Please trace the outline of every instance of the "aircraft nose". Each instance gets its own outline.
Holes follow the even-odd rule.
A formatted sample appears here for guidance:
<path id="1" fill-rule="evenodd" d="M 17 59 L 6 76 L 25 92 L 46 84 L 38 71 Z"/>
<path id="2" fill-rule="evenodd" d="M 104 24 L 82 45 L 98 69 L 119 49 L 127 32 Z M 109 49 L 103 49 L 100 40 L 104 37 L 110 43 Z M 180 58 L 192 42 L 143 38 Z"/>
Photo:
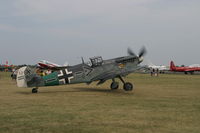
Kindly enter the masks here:
<path id="1" fill-rule="evenodd" d="M 144 58 L 142 57 L 139 58 L 139 63 L 143 62 Z"/>

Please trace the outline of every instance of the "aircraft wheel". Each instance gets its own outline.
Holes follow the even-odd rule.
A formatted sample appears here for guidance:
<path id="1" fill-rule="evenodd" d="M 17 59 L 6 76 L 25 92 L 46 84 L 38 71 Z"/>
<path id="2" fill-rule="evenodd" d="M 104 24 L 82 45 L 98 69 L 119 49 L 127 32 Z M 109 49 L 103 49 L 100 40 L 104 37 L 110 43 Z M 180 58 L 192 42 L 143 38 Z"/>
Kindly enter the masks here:
<path id="1" fill-rule="evenodd" d="M 110 87 L 111 87 L 112 90 L 114 90 L 118 89 L 119 85 L 119 83 L 117 82 L 112 82 Z"/>
<path id="2" fill-rule="evenodd" d="M 37 88 L 33 88 L 32 91 L 32 93 L 37 93 L 38 91 L 38 89 Z"/>
<path id="3" fill-rule="evenodd" d="M 189 73 L 185 72 L 183 73 L 187 74 Z"/>
<path id="4" fill-rule="evenodd" d="M 133 85 L 130 83 L 128 82 L 124 84 L 123 89 L 126 91 L 132 91 L 133 89 Z"/>

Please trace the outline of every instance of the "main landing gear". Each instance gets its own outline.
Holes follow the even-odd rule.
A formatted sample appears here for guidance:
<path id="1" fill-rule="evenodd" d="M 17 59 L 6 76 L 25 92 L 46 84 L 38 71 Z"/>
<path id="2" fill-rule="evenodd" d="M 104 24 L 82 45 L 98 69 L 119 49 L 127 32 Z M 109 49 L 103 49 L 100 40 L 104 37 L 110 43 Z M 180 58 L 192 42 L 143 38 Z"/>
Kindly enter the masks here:
<path id="1" fill-rule="evenodd" d="M 33 88 L 32 91 L 32 93 L 37 93 L 38 92 L 38 88 Z"/>
<path id="2" fill-rule="evenodd" d="M 119 83 L 114 80 L 116 79 L 112 79 L 113 83 L 112 81 L 110 88 L 111 87 L 112 90 L 115 90 L 119 88 Z"/>
<path id="3" fill-rule="evenodd" d="M 132 91 L 133 89 L 133 85 L 129 82 L 125 82 L 121 76 L 117 77 L 121 80 L 124 85 L 123 84 L 123 89 L 126 91 Z M 119 88 L 119 83 L 114 80 L 116 79 L 112 79 L 113 83 L 112 81 L 110 88 L 111 87 L 112 90 L 115 90 Z"/>

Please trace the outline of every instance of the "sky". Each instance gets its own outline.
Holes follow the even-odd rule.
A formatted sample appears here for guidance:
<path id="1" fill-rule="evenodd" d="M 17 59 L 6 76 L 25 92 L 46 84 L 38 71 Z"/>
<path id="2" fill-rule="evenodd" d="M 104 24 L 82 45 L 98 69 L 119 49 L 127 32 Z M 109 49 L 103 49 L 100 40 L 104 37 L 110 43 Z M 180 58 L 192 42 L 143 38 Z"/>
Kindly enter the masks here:
<path id="1" fill-rule="evenodd" d="M 97 56 L 101 56 L 105 59 L 108 59 L 127 55 L 127 48 L 129 47 L 137 54 L 141 47 L 145 46 L 148 52 L 144 60 L 150 61 L 154 64 L 159 65 L 169 65 L 170 60 L 174 60 L 177 65 L 181 65 L 200 64 L 200 0 L 72 0 L 0 0 L 0 64 L 4 64 L 7 60 L 12 64 L 35 64 L 40 60 L 44 59 L 61 65 L 67 62 L 71 65 L 80 63 L 82 56 L 87 61 L 89 57 Z"/>

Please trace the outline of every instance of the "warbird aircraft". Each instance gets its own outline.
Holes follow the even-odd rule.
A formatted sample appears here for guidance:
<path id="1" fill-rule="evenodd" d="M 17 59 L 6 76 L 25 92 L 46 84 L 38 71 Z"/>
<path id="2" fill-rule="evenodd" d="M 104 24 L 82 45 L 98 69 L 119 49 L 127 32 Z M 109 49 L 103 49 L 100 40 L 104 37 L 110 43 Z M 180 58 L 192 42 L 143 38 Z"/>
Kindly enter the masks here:
<path id="1" fill-rule="evenodd" d="M 165 73 L 165 72 L 170 70 L 169 67 L 163 65 L 157 66 L 153 64 L 149 65 L 148 64 L 148 68 L 156 70 L 159 70 L 160 73 Z"/>
<path id="2" fill-rule="evenodd" d="M 44 60 L 42 60 L 38 62 L 38 66 L 39 66 L 43 68 L 49 68 L 50 69 L 54 67 L 60 67 L 60 65 Z"/>
<path id="3" fill-rule="evenodd" d="M 68 67 L 68 64 L 64 64 L 63 66 L 53 63 L 49 61 L 43 60 L 40 61 L 36 64 L 42 69 L 49 69 L 54 70 L 55 67 L 56 71 L 58 69 L 62 69 L 64 66 L 64 69 L 67 65 Z"/>
<path id="4" fill-rule="evenodd" d="M 121 57 L 108 60 L 103 60 L 101 56 L 90 58 L 90 63 L 85 63 L 83 59 L 82 60 L 82 64 L 80 64 L 73 66 L 68 66 L 61 68 L 57 67 L 59 68 L 57 70 L 50 74 L 45 76 L 40 76 L 35 72 L 36 68 L 27 67 L 27 66 L 20 68 L 17 75 L 17 86 L 20 87 L 35 87 L 32 89 L 32 93 L 37 93 L 38 91 L 38 87 L 47 86 L 63 85 L 68 84 L 85 83 L 89 84 L 93 82 L 94 81 L 98 81 L 97 85 L 101 84 L 110 79 L 112 79 L 112 82 L 110 86 L 112 90 L 118 89 L 119 85 L 120 84 L 114 80 L 118 78 L 122 81 L 123 85 L 123 89 L 126 91 L 131 91 L 133 88 L 133 84 L 128 82 L 125 82 L 122 77 L 127 75 L 131 73 L 140 68 L 139 64 L 143 61 L 143 57 L 146 53 L 146 49 L 143 47 L 140 52 L 138 56 L 130 49 L 128 49 L 128 56 Z M 55 67 L 54 67 L 54 71 L 57 68 Z"/>
<path id="5" fill-rule="evenodd" d="M 194 67 L 189 66 L 191 67 L 184 67 L 186 66 L 182 67 L 179 67 L 175 66 L 174 62 L 172 60 L 170 63 L 170 69 L 171 71 L 180 72 L 185 72 L 183 73 L 188 74 L 189 73 L 194 74 L 195 71 L 200 71 L 200 67 L 192 66 Z"/>

